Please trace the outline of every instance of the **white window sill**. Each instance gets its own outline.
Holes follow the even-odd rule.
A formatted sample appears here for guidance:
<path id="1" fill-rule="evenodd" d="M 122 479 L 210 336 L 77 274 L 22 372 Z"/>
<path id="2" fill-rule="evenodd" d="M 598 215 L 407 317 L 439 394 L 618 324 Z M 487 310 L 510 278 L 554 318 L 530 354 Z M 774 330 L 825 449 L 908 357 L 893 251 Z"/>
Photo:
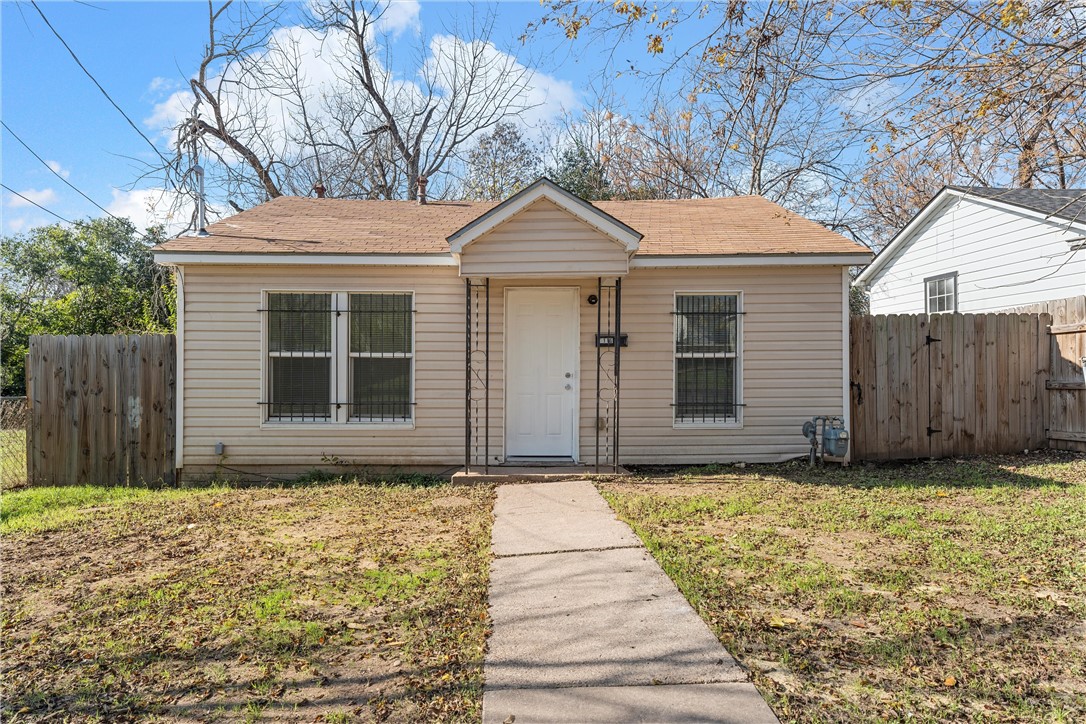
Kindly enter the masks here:
<path id="1" fill-rule="evenodd" d="M 742 429 L 744 425 L 742 421 L 735 421 L 731 422 L 673 422 L 673 429 Z"/>
<path id="2" fill-rule="evenodd" d="M 325 430 L 329 429 L 342 430 L 415 430 L 415 421 L 399 422 L 380 422 L 358 421 L 349 422 L 321 421 L 302 422 L 298 421 L 265 421 L 260 424 L 260 429 L 287 430 L 309 430 L 318 429 Z"/>

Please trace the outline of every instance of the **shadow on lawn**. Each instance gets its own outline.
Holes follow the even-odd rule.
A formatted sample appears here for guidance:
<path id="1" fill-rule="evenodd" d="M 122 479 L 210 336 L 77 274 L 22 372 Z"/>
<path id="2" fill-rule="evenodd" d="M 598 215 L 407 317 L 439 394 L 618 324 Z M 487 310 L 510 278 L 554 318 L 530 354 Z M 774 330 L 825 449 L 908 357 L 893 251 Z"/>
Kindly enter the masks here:
<path id="1" fill-rule="evenodd" d="M 1086 454 L 1060 451 L 1041 451 L 1030 455 L 1014 456 L 996 456 L 926 461 L 901 461 L 877 463 L 859 463 L 845 468 L 833 463 L 810 467 L 805 460 L 771 464 L 748 464 L 742 467 L 726 464 L 715 464 L 691 467 L 669 466 L 626 466 L 642 482 L 722 481 L 749 482 L 771 478 L 806 485 L 823 485 L 864 489 L 877 488 L 986 488 L 1001 487 L 1034 488 L 1050 486 L 1065 487 L 1086 484 Z"/>
<path id="2" fill-rule="evenodd" d="M 254 662 L 255 667 L 274 672 L 244 680 L 213 681 L 202 672 L 192 680 L 141 685 L 116 674 L 120 671 L 142 670 L 155 664 L 176 663 L 175 675 L 196 668 L 204 672 L 216 666 L 237 665 L 242 648 L 232 645 L 199 647 L 187 652 L 183 659 L 161 651 L 147 651 L 136 656 L 118 658 L 102 654 L 92 661 L 54 661 L 64 669 L 96 667 L 94 671 L 81 672 L 85 687 L 58 685 L 14 692 L 8 685 L 0 712 L 0 718 L 6 720 L 21 717 L 40 721 L 60 715 L 66 718 L 99 718 L 109 721 L 133 721 L 156 715 L 187 720 L 206 720 L 217 715 L 250 711 L 281 720 L 302 721 L 327 720 L 333 712 L 360 714 L 365 709 L 378 720 L 397 715 L 396 707 L 406 705 L 426 718 L 440 719 L 443 712 L 463 718 L 470 709 L 472 700 L 481 707 L 481 664 L 463 666 L 451 680 L 441 680 L 450 667 L 399 667 L 369 674 L 359 672 L 363 662 L 318 663 L 305 673 L 281 681 L 275 662 Z M 425 681 L 443 682 L 429 687 Z"/>

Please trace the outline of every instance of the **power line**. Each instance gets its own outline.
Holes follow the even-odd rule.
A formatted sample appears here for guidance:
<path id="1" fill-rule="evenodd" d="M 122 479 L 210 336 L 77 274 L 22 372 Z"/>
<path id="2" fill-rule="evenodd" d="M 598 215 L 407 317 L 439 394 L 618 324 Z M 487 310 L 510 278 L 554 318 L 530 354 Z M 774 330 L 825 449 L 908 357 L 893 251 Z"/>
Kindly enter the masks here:
<path id="1" fill-rule="evenodd" d="M 67 223 L 72 224 L 73 222 L 58 214 L 18 192 L 3 183 L 0 183 L 0 187 L 38 208 Z"/>
<path id="2" fill-rule="evenodd" d="M 125 119 L 128 123 L 148 144 L 165 164 L 169 165 L 170 162 L 116 102 L 85 66 L 65 40 L 53 26 L 40 8 L 35 0 L 31 0 L 31 4 L 39 14 L 47 26 L 62 44 L 76 63 L 97 87 L 104 96 Z"/>
<path id="3" fill-rule="evenodd" d="M 112 218 L 119 220 L 116 216 L 103 207 L 74 185 L 56 170 L 38 154 L 9 127 L 4 121 L 0 120 L 0 124 L 29 152 L 64 183 L 71 188 L 96 207 Z"/>

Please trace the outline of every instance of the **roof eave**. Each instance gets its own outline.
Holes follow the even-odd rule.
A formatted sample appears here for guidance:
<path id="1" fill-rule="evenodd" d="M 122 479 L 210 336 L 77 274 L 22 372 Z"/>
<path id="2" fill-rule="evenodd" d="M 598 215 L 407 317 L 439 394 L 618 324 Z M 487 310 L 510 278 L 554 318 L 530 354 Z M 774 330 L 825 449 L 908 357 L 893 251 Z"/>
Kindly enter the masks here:
<path id="1" fill-rule="evenodd" d="M 965 195 L 960 191 L 944 185 L 906 225 L 902 230 L 897 233 L 885 247 L 875 255 L 874 259 L 852 284 L 856 286 L 865 286 L 871 283 L 881 270 L 900 248 L 906 245 L 912 234 L 926 222 L 944 202 L 951 198 L 959 198 Z"/>

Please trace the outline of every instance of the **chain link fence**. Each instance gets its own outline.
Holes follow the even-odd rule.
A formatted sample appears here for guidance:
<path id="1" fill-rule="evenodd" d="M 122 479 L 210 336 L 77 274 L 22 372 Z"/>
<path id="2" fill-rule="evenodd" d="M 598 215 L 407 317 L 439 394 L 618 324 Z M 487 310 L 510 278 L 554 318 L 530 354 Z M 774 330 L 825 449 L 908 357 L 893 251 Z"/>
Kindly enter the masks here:
<path id="1" fill-rule="evenodd" d="M 26 452 L 26 436 L 28 420 L 28 410 L 26 397 L 2 397 L 0 401 L 0 488 L 7 490 L 23 486 L 28 484 Z"/>

